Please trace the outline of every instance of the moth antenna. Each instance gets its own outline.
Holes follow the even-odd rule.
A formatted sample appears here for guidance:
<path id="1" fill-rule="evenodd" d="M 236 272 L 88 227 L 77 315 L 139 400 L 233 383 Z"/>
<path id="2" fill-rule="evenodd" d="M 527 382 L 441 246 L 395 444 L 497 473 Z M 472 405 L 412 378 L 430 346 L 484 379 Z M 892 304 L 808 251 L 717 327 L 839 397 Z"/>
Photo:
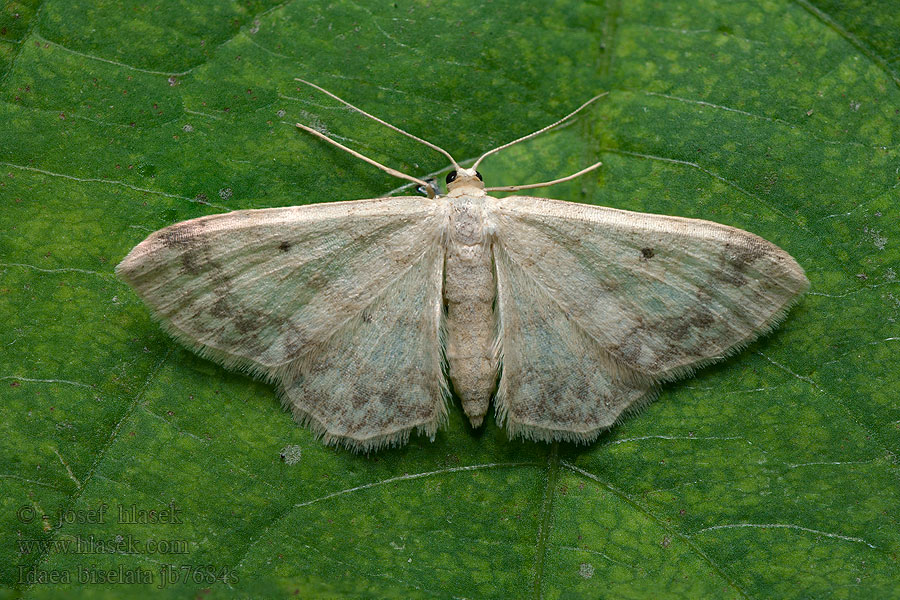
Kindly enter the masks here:
<path id="1" fill-rule="evenodd" d="M 429 198 L 435 198 L 435 189 L 431 184 L 423 180 L 401 172 L 386 166 L 351 149 L 343 145 L 322 133 L 312 128 L 296 122 L 297 127 L 306 131 L 364 161 L 384 171 L 393 176 L 411 181 L 420 185 L 425 188 Z"/>
<path id="2" fill-rule="evenodd" d="M 495 191 L 516 191 L 526 189 L 530 189 L 550 186 L 571 180 L 589 172 L 597 168 L 602 165 L 602 162 L 598 162 L 588 167 L 568 176 L 550 181 L 546 182 L 520 185 L 497 187 L 489 187 L 485 188 L 486 192 Z"/>
<path id="3" fill-rule="evenodd" d="M 348 107 L 373 120 L 393 130 L 419 142 L 441 153 L 450 160 L 456 170 L 461 168 L 450 153 L 436 145 L 403 130 L 353 105 L 334 94 L 315 84 L 299 78 L 294 79 L 318 90 Z"/>
<path id="4" fill-rule="evenodd" d="M 564 117 L 553 123 L 541 129 L 490 150 L 481 155 L 471 168 L 476 169 L 483 159 L 490 155 L 500 151 L 520 142 L 530 139 L 559 125 L 571 118 L 583 109 L 598 99 L 608 95 L 608 91 L 595 96 Z"/>

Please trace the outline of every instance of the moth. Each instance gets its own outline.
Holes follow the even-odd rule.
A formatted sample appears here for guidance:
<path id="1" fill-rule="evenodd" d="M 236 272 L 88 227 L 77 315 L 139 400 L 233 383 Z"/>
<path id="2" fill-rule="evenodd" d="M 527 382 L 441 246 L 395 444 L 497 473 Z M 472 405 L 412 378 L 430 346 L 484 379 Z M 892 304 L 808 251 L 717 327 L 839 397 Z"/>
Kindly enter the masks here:
<path id="1" fill-rule="evenodd" d="M 476 167 L 486 156 L 561 124 L 600 96 L 549 126 L 483 154 L 470 168 L 462 168 L 446 151 L 373 116 L 310 83 L 347 106 L 445 154 L 453 164 L 443 196 L 430 183 L 391 169 L 343 146 L 315 129 L 297 126 L 390 173 L 422 185 L 428 194 L 232 212 L 193 219 L 158 230 L 134 248 L 116 268 L 172 336 L 203 356 L 274 382 L 285 407 L 325 443 L 343 445 L 358 452 L 406 443 L 413 431 L 432 437 L 448 419 L 449 401 L 455 391 L 472 426 L 480 427 L 493 399 L 497 421 L 512 438 L 589 443 L 624 416 L 652 401 L 661 385 L 729 355 L 777 325 L 809 283 L 802 268 L 786 251 L 752 233 L 708 221 L 635 212 L 528 196 L 493 197 L 487 193 L 553 185 L 597 168 L 600 163 L 554 182 L 487 189 Z"/>

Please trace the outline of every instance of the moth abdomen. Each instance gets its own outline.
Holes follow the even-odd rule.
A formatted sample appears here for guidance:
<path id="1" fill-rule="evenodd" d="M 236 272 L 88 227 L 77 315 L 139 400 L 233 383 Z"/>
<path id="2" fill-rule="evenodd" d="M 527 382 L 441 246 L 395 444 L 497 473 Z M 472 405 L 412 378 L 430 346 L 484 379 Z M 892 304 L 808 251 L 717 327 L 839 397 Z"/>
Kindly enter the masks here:
<path id="1" fill-rule="evenodd" d="M 446 352 L 450 378 L 472 425 L 476 427 L 482 423 L 496 384 L 497 370 L 493 357 L 495 284 L 490 246 L 486 241 L 482 203 L 479 198 L 460 197 L 451 199 L 449 238 L 445 259 L 444 298 L 447 308 L 447 331 Z"/>

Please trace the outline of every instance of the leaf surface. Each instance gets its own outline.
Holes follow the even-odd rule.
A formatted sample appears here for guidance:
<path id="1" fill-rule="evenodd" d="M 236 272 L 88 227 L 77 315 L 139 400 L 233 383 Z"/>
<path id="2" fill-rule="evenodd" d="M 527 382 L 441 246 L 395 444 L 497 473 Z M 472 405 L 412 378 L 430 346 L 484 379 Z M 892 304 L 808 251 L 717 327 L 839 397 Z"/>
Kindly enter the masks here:
<path id="1" fill-rule="evenodd" d="M 891 2 L 556 2 L 271 2 L 21 2 L 7 3 L 0 16 L 0 459 L 0 584 L 13 597 L 121 597 L 111 578 L 150 578 L 127 588 L 179 598 L 209 589 L 211 597 L 355 596 L 364 597 L 648 597 L 898 597 L 900 398 L 900 299 L 899 14 Z M 511 442 L 492 422 L 473 432 L 456 404 L 446 431 L 370 457 L 324 447 L 282 410 L 272 388 L 193 356 L 166 336 L 112 267 L 148 233 L 175 222 L 221 211 L 376 197 L 403 183 L 297 130 L 293 122 L 313 123 L 360 152 L 413 175 L 445 174 L 446 160 L 292 80 L 308 78 L 381 117 L 448 149 L 461 161 L 548 124 L 604 89 L 611 93 L 569 126 L 488 158 L 480 169 L 492 186 L 551 180 L 603 159 L 601 170 L 540 195 L 643 211 L 709 219 L 752 231 L 782 246 L 806 268 L 813 289 L 778 330 L 727 361 L 665 388 L 659 400 L 587 447 Z"/>

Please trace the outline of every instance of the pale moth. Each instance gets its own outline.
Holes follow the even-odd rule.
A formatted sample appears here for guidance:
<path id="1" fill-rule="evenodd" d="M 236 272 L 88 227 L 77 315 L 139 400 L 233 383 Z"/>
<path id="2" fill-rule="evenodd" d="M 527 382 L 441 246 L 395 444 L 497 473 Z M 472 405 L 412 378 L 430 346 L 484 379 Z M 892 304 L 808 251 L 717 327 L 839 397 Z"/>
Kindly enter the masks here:
<path id="1" fill-rule="evenodd" d="M 473 427 L 480 427 L 493 397 L 497 422 L 514 438 L 590 442 L 626 414 L 651 402 L 660 385 L 729 355 L 775 326 L 809 284 L 800 265 L 782 249 L 752 233 L 712 222 L 523 196 L 491 197 L 487 191 L 513 191 L 565 181 L 600 166 L 600 162 L 569 177 L 544 184 L 486 188 L 476 167 L 486 156 L 562 123 L 597 98 L 550 126 L 483 154 L 470 168 L 462 168 L 446 151 L 388 124 L 315 85 L 309 84 L 353 109 L 446 155 L 452 164 L 445 195 L 435 195 L 433 185 L 384 166 L 301 124 L 297 126 L 396 176 L 424 185 L 429 197 L 405 196 L 231 212 L 179 222 L 152 234 L 132 250 L 115 271 L 132 286 L 170 334 L 201 355 L 257 375 L 277 384 L 284 407 L 325 442 L 361 452 L 405 443 L 414 430 L 432 437 L 447 420 L 451 385 Z"/>

